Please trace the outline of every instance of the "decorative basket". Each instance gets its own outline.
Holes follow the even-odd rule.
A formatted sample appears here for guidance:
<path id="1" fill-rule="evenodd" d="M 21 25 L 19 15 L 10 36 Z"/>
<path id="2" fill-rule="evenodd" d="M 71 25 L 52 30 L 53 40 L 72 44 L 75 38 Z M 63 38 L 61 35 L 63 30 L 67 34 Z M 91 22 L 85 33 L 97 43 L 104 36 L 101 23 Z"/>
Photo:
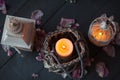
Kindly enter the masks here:
<path id="1" fill-rule="evenodd" d="M 72 76 L 70 75 L 76 68 L 80 67 L 81 73 L 80 72 L 81 77 L 83 76 L 84 72 L 84 67 L 83 65 L 85 60 L 88 59 L 88 48 L 84 39 L 80 33 L 80 32 L 77 31 L 77 30 L 69 28 L 63 28 L 58 30 L 57 30 L 53 32 L 50 32 L 45 39 L 43 46 L 44 46 L 44 53 L 45 57 L 44 62 L 44 67 L 48 69 L 49 71 L 58 73 L 59 74 L 65 73 L 69 76 Z M 72 41 L 73 45 L 74 45 L 74 49 L 72 53 L 69 57 L 65 58 L 60 57 L 57 53 L 55 49 L 55 45 L 58 40 L 62 38 L 66 38 Z"/>

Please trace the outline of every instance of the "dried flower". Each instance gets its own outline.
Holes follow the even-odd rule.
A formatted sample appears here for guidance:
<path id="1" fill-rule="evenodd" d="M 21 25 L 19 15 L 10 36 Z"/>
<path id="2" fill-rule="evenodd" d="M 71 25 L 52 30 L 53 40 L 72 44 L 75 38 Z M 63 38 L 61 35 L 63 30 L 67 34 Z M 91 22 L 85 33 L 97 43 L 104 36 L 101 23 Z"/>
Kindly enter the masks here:
<path id="1" fill-rule="evenodd" d="M 111 45 L 106 45 L 108 46 L 103 47 L 103 49 L 107 54 L 108 56 L 115 57 L 115 47 Z"/>
<path id="2" fill-rule="evenodd" d="M 96 64 L 96 72 L 97 72 L 99 76 L 103 78 L 103 77 L 107 77 L 109 73 L 109 72 L 107 68 L 103 62 L 100 62 Z"/>

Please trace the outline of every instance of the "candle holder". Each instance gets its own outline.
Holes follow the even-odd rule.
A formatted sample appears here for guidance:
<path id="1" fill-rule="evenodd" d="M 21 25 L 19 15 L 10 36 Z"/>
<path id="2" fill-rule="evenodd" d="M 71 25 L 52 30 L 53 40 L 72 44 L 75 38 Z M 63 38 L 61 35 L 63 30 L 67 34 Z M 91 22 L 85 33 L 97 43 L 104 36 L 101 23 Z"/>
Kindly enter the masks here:
<path id="1" fill-rule="evenodd" d="M 80 68 L 80 78 L 82 78 L 84 74 L 85 68 L 84 70 L 84 65 L 83 65 L 88 58 L 89 54 L 88 56 L 88 48 L 86 44 L 86 42 L 80 33 L 80 32 L 77 31 L 77 30 L 70 28 L 63 28 L 59 29 L 53 32 L 50 32 L 45 39 L 43 46 L 44 46 L 44 67 L 48 69 L 50 72 L 54 72 L 63 75 L 61 74 L 65 74 L 70 77 L 71 77 L 71 76 L 73 73 L 75 69 Z M 56 44 L 58 40 L 62 39 L 63 38 L 69 39 L 72 42 L 73 46 L 73 50 L 71 54 L 69 56 L 65 57 L 63 57 L 59 56 L 57 52 L 56 53 L 55 44 Z"/>
<path id="2" fill-rule="evenodd" d="M 94 20 L 93 21 L 90 25 L 89 31 L 88 32 L 88 36 L 91 42 L 97 46 L 105 46 L 109 44 L 114 37 L 116 33 L 116 26 L 114 21 L 113 20 L 113 16 L 112 16 L 108 18 L 106 15 L 107 14 L 103 14 L 102 16 L 97 18 Z"/>

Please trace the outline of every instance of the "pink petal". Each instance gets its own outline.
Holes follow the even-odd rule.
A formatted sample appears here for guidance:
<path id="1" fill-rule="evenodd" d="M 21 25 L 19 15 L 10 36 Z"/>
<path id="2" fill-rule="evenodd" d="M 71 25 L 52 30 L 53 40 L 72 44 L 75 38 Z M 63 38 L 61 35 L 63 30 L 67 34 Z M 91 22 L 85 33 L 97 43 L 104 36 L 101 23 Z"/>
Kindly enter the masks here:
<path id="1" fill-rule="evenodd" d="M 102 62 L 100 62 L 96 64 L 96 72 L 97 72 L 99 76 L 103 78 L 103 77 L 107 77 L 109 73 L 109 72 L 104 63 Z"/>
<path id="2" fill-rule="evenodd" d="M 34 78 L 38 78 L 39 76 L 39 74 L 33 73 L 32 76 Z"/>
<path id="3" fill-rule="evenodd" d="M 37 10 L 33 11 L 31 15 L 31 19 L 32 19 L 36 20 L 36 24 L 39 25 L 41 24 L 41 19 L 44 14 L 41 10 Z"/>
<path id="4" fill-rule="evenodd" d="M 40 10 L 36 10 L 32 12 L 31 17 L 33 19 L 38 20 L 36 19 L 41 19 L 41 17 L 45 14 Z"/>
<path id="5" fill-rule="evenodd" d="M 40 25 L 41 23 L 40 19 L 39 21 L 38 19 L 36 22 L 37 25 Z"/>
<path id="6" fill-rule="evenodd" d="M 40 57 L 42 56 L 37 56 L 36 59 L 38 61 L 42 61 L 44 59 Z"/>
<path id="7" fill-rule="evenodd" d="M 60 26 L 64 27 L 68 27 L 70 25 L 75 23 L 75 20 L 73 19 L 61 18 L 60 25 Z"/>
<path id="8" fill-rule="evenodd" d="M 115 57 L 115 47 L 111 45 L 106 45 L 108 46 L 103 47 L 103 49 L 107 54 L 108 56 Z"/>
<path id="9" fill-rule="evenodd" d="M 7 55 L 10 56 L 14 55 L 12 54 L 14 53 L 10 50 L 9 49 Z"/>

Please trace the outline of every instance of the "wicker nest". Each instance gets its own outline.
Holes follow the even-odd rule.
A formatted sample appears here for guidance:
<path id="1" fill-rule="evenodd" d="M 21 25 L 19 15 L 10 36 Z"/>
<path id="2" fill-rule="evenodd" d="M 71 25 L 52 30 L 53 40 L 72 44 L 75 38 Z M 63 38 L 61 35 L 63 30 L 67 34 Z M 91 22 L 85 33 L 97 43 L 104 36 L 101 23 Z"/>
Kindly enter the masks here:
<path id="1" fill-rule="evenodd" d="M 44 42 L 44 54 L 45 52 L 44 67 L 48 69 L 49 69 L 49 71 L 58 73 L 62 74 L 60 73 L 65 73 L 69 74 L 75 70 L 79 65 L 80 67 L 82 72 L 83 72 L 83 68 L 84 68 L 83 64 L 86 58 L 87 60 L 88 56 L 88 49 L 86 45 L 86 43 L 83 37 L 82 36 L 77 30 L 69 28 L 63 28 L 65 29 L 60 29 L 53 32 L 49 33 Z M 74 46 L 74 50 L 71 55 L 72 56 L 66 57 L 68 58 L 63 58 L 59 56 L 55 50 L 55 45 L 58 40 L 62 38 L 66 38 L 71 40 Z"/>

